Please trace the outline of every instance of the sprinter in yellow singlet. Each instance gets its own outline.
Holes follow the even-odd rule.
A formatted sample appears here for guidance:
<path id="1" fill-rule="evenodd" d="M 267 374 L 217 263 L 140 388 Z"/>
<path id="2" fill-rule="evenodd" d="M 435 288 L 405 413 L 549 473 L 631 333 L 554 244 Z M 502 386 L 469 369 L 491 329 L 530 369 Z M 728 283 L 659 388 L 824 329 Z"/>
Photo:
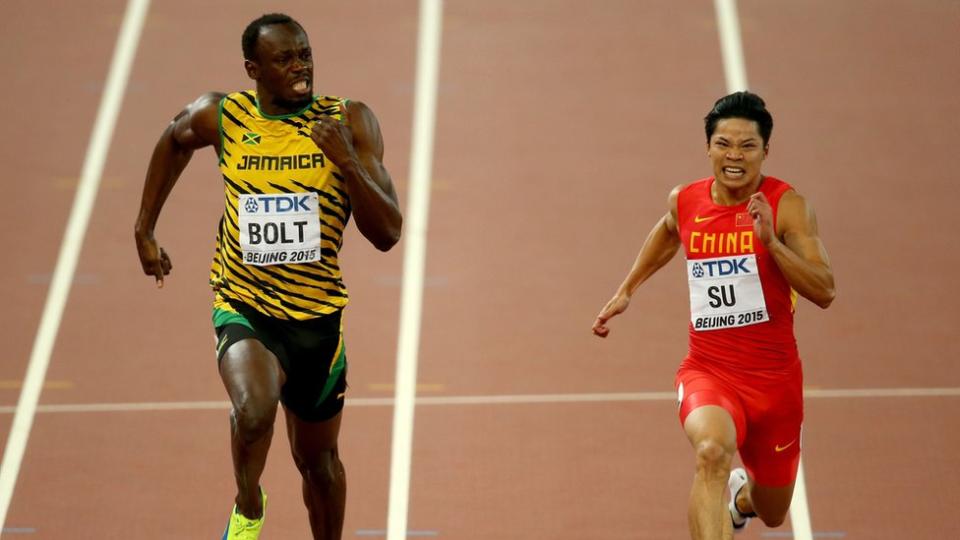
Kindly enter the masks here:
<path id="1" fill-rule="evenodd" d="M 171 268 L 170 258 L 154 239 L 154 229 L 163 204 L 195 150 L 209 146 L 214 148 L 224 187 L 224 212 L 220 221 L 210 278 L 214 293 L 213 318 L 219 372 L 233 406 L 230 418 L 232 453 L 237 492 L 223 539 L 257 540 L 264 521 L 267 497 L 259 484 L 272 436 L 278 403 L 282 402 L 295 463 L 302 475 L 304 499 L 314 539 L 340 539 L 342 532 L 346 482 L 337 444 L 346 380 L 346 357 L 340 317 L 348 298 L 337 259 L 346 225 L 352 214 L 361 233 L 378 249 L 388 251 L 400 238 L 402 219 L 392 179 L 383 165 L 383 142 L 376 116 L 361 102 L 313 94 L 313 57 L 303 26 L 284 14 L 269 14 L 252 21 L 241 36 L 245 68 L 256 89 L 237 92 L 204 94 L 178 114 L 160 137 L 148 167 L 135 234 L 141 266 L 161 287 Z"/>

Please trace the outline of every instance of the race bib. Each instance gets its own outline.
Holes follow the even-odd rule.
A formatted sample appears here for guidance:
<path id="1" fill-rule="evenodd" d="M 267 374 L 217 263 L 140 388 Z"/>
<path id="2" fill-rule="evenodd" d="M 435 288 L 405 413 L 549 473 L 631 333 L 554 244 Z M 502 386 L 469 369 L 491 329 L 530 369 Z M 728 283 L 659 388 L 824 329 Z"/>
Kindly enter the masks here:
<path id="1" fill-rule="evenodd" d="M 240 236 L 240 242 L 244 264 L 259 266 L 315 262 L 321 258 L 320 208 L 317 193 L 293 193 L 289 194 L 240 194 L 238 208 Z"/>
<path id="2" fill-rule="evenodd" d="M 729 328 L 758 324 L 769 320 L 757 267 L 756 255 L 751 254 L 707 259 L 687 260 L 691 313 L 691 320 L 694 330 L 701 331 Z"/>

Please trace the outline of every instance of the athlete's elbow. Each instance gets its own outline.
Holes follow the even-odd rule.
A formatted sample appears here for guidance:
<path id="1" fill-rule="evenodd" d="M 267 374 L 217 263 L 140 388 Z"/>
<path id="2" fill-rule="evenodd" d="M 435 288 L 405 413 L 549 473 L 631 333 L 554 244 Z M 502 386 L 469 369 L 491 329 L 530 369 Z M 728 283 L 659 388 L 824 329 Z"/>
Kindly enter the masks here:
<path id="1" fill-rule="evenodd" d="M 813 302 L 819 307 L 823 309 L 827 309 L 833 302 L 835 298 L 836 294 L 835 288 L 832 286 L 823 290 Z"/>
<path id="2" fill-rule="evenodd" d="M 399 237 L 395 239 L 391 239 L 374 241 L 373 244 L 376 249 L 382 252 L 389 252 L 398 241 Z"/>
<path id="3" fill-rule="evenodd" d="M 397 227 L 385 232 L 376 239 L 371 240 L 375 248 L 382 252 L 386 252 L 393 248 L 400 240 L 401 230 L 399 226 Z"/>

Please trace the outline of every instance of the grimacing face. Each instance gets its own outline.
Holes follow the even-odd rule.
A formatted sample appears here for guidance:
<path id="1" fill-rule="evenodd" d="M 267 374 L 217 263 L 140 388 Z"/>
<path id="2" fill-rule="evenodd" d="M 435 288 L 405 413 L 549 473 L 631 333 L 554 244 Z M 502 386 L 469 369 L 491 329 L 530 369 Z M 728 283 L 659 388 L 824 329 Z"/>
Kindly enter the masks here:
<path id="1" fill-rule="evenodd" d="M 258 82 L 258 88 L 272 104 L 282 109 L 297 110 L 305 106 L 312 100 L 313 80 L 313 65 L 312 52 L 306 33 L 296 24 L 272 24 L 261 29 L 256 46 L 256 62 L 246 60 L 245 65 L 249 76 Z"/>
<path id="2" fill-rule="evenodd" d="M 727 118 L 719 121 L 707 145 L 708 155 L 711 162 L 714 177 L 718 183 L 730 192 L 737 192 L 744 188 L 758 184 L 761 173 L 761 167 L 769 149 L 762 139 L 757 122 L 742 118 Z"/>

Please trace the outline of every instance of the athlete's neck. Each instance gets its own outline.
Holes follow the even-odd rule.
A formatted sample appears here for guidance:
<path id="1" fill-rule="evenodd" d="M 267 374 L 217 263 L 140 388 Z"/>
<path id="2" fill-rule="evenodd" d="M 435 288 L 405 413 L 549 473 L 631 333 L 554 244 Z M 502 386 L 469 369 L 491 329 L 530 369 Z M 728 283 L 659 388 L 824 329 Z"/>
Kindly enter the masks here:
<path id="1" fill-rule="evenodd" d="M 257 101 L 260 112 L 270 116 L 284 116 L 300 112 L 309 105 L 313 100 L 312 96 L 296 101 L 287 100 L 279 96 L 272 95 L 268 92 L 264 92 L 258 88 L 257 97 Z"/>
<path id="2" fill-rule="evenodd" d="M 757 192 L 764 176 L 759 174 L 755 181 L 743 186 L 731 188 L 714 179 L 711 185 L 711 198 L 715 204 L 723 206 L 736 206 L 748 200 L 750 196 Z"/>

